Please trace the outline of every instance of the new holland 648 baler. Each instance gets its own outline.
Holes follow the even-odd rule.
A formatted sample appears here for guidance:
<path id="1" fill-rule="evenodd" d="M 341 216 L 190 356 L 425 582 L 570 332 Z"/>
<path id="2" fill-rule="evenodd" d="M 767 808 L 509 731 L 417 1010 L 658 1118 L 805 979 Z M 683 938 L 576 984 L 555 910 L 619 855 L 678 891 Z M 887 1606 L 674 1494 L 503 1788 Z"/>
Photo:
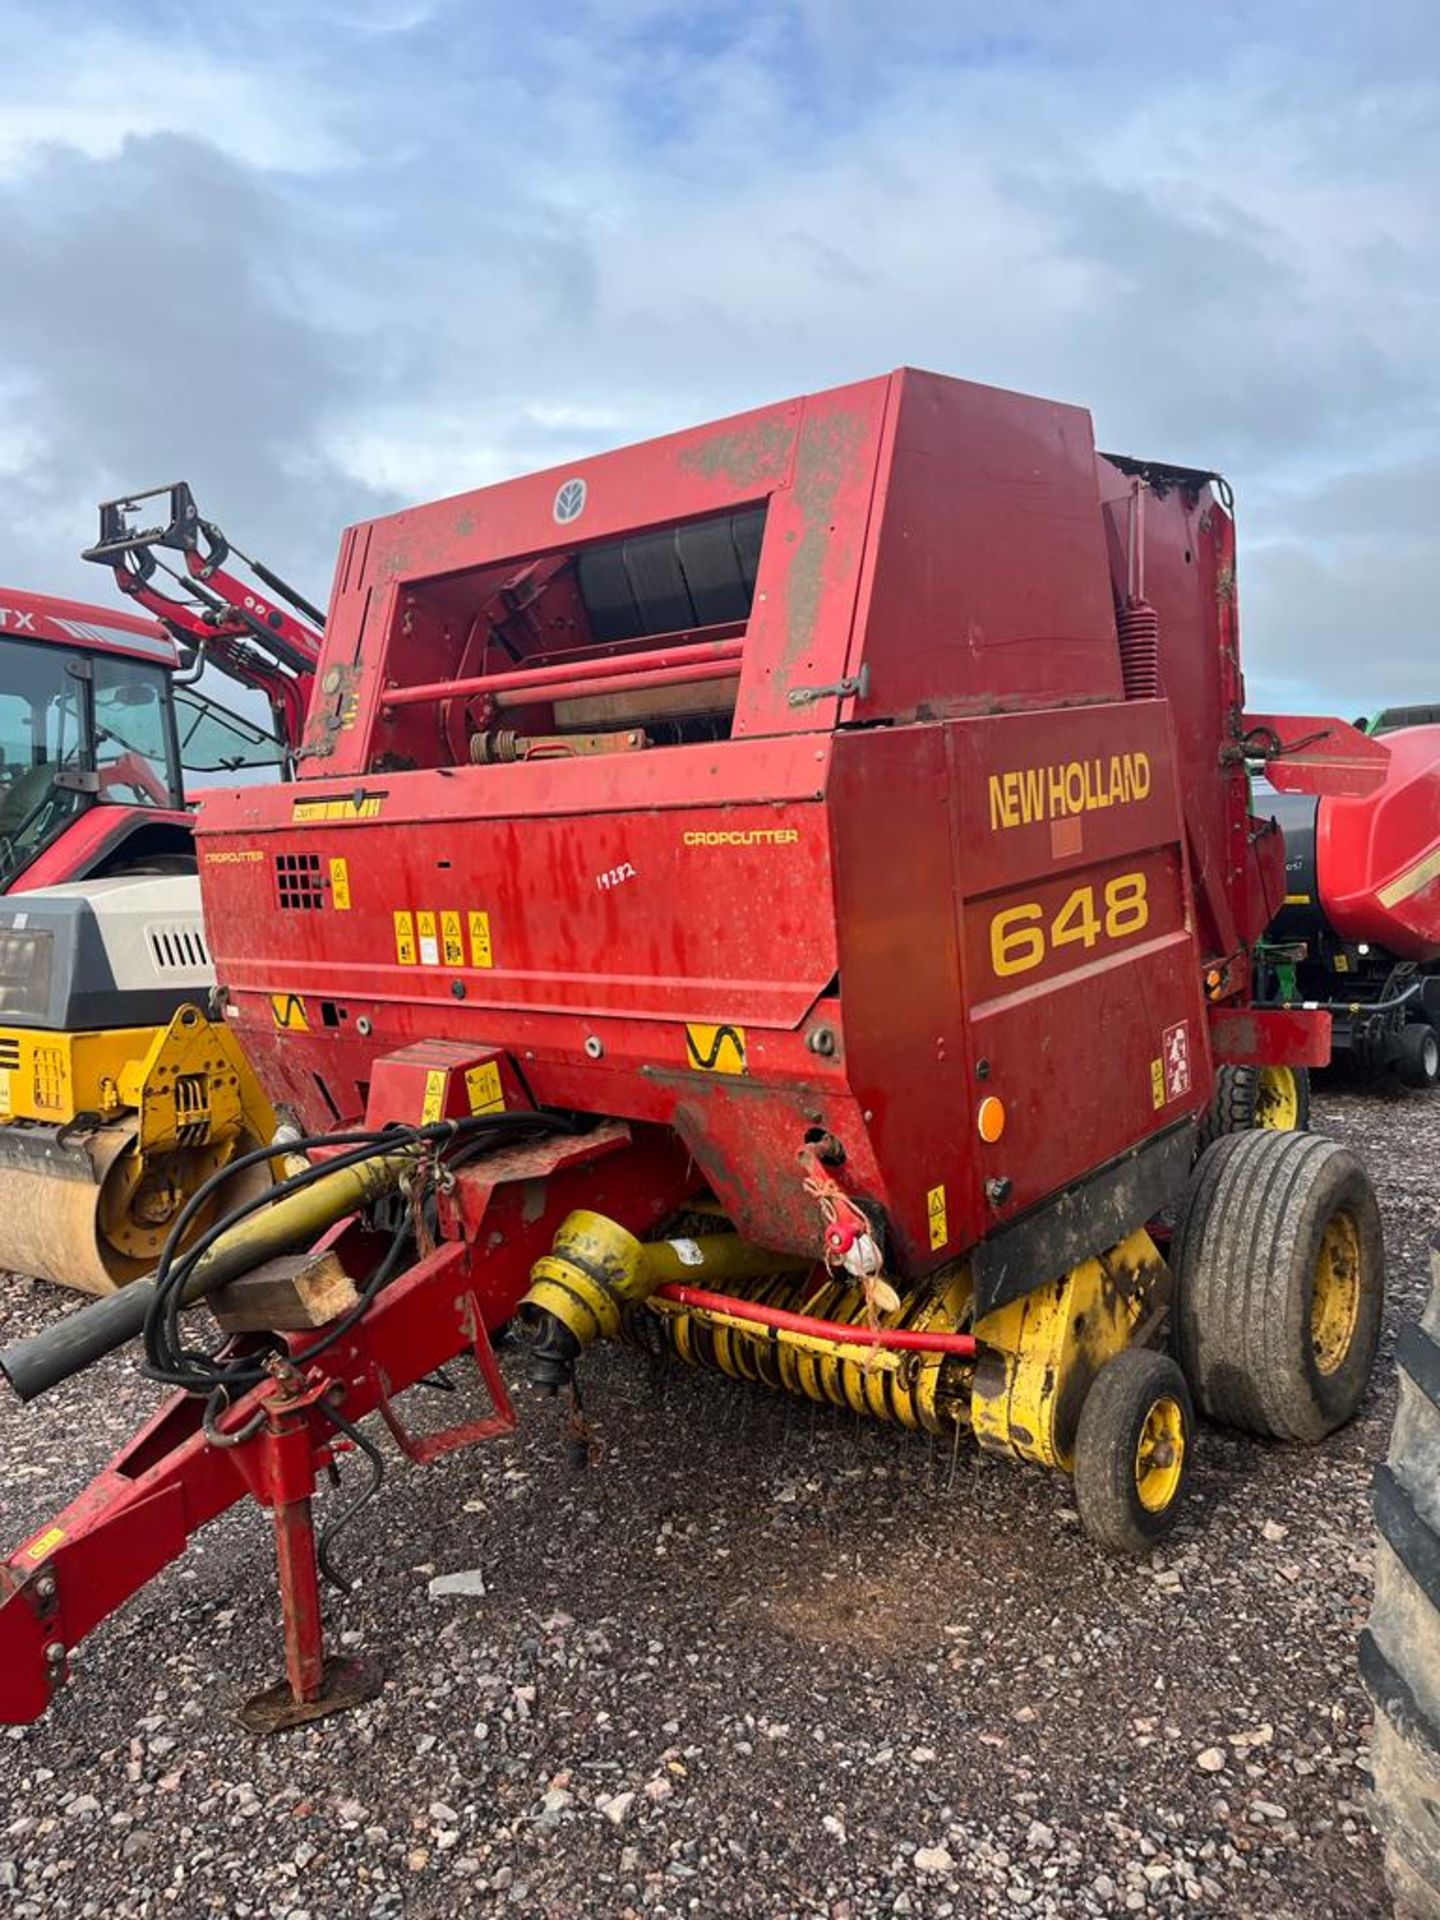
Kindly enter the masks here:
<path id="1" fill-rule="evenodd" d="M 1341 722 L 1253 720 L 1242 715 L 1231 520 L 1223 484 L 1200 472 L 1096 455 L 1084 411 L 906 370 L 361 525 L 345 534 L 297 786 L 213 798 L 198 834 L 208 922 L 229 1018 L 312 1158 L 250 1213 L 0 1362 L 26 1396 L 144 1327 L 149 1368 L 181 1390 L 78 1500 L 10 1559 L 0 1609 L 0 1718 L 41 1713 L 79 1638 L 170 1559 L 204 1521 L 248 1492 L 273 1512 L 286 1631 L 287 1683 L 255 1711 L 269 1725 L 328 1711 L 361 1683 L 323 1658 L 311 1496 L 319 1473 L 374 1410 L 420 1461 L 514 1424 L 490 1335 L 517 1321 L 538 1378 L 571 1393 L 589 1340 L 616 1332 L 741 1376 L 1070 1471 L 1089 1531 L 1117 1550 L 1144 1547 L 1172 1522 L 1192 1451 L 1191 1404 L 1252 1430 L 1312 1441 L 1354 1411 L 1374 1357 L 1382 1279 L 1378 1219 L 1364 1170 L 1334 1144 L 1297 1134 L 1237 1134 L 1193 1159 L 1218 1062 L 1303 1067 L 1328 1055 L 1326 1015 L 1253 1006 L 1249 953 L 1284 896 L 1282 838 L 1249 812 L 1247 761 L 1260 743 L 1291 785 L 1320 785 L 1353 745 Z M 403 1390 L 469 1350 L 493 1404 L 452 1431 L 416 1439 L 397 1410 Z M 181 1307 L 207 1291 L 233 1336 L 222 1349 L 185 1345 Z"/>

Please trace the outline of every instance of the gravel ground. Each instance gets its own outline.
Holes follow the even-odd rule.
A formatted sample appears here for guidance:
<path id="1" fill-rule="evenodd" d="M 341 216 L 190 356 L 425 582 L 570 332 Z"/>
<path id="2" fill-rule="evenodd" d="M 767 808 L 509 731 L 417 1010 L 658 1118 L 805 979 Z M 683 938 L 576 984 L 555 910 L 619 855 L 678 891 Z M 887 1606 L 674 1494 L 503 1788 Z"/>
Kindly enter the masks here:
<path id="1" fill-rule="evenodd" d="M 1164 1549 L 1138 1568 L 1109 1563 L 1081 1537 L 1065 1482 L 682 1371 L 658 1392 L 634 1354 L 595 1354 L 587 1396 L 605 1458 L 578 1479 L 565 1467 L 555 1407 L 521 1389 L 522 1433 L 422 1473 L 401 1465 L 340 1551 L 358 1588 L 327 1603 L 332 1635 L 384 1658 L 384 1692 L 358 1712 L 258 1743 L 234 1725 L 231 1709 L 279 1670 L 278 1622 L 267 1528 L 254 1508 L 230 1514 L 80 1651 L 72 1684 L 44 1724 L 0 1735 L 0 1881 L 12 1916 L 258 1915 L 294 1920 L 511 1914 L 577 1920 L 626 1915 L 1099 1915 L 1371 1916 L 1388 1912 L 1376 1844 L 1363 1809 L 1369 1716 L 1353 1658 L 1371 1584 L 1368 1478 L 1389 1437 L 1396 1325 L 1419 1310 L 1433 1225 L 1440 1098 L 1340 1091 L 1319 1097 L 1315 1123 L 1363 1152 L 1381 1188 L 1392 1290 L 1376 1389 L 1356 1424 L 1315 1452 L 1294 1452 L 1205 1429 L 1187 1515 Z M 115 1360 L 32 1409 L 0 1405 L 0 1532 L 13 1545 L 68 1497 L 154 1400 L 127 1364 Z M 0 1339 L 52 1318 L 56 1296 L 11 1278 L 0 1284 Z M 479 1568 L 485 1593 L 431 1597 L 432 1575 Z"/>

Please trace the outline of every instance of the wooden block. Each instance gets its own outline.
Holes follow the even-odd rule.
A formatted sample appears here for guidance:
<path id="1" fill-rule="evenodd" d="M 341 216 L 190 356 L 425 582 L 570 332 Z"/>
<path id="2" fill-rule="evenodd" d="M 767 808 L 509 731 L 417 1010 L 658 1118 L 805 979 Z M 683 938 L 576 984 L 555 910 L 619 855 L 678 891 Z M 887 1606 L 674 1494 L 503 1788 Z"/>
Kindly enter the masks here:
<path id="1" fill-rule="evenodd" d="M 301 1331 L 326 1325 L 354 1305 L 359 1295 L 335 1252 L 328 1251 L 318 1254 L 298 1254 L 276 1257 L 207 1296 L 207 1303 L 219 1325 L 225 1332 L 278 1331 Z"/>

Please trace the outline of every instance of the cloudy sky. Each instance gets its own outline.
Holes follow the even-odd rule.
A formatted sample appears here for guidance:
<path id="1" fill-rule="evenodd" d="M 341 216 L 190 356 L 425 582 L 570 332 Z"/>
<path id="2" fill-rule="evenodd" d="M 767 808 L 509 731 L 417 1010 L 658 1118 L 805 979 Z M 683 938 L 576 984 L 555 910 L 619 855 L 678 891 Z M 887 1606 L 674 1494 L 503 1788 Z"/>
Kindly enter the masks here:
<path id="1" fill-rule="evenodd" d="M 1241 604 L 1252 704 L 1361 708 L 1440 693 L 1431 583 L 1440 483 L 1440 4 L 1427 0 L 1212 0 L 1202 8 L 1126 0 L 706 0 L 552 0 L 548 6 L 433 0 L 130 0 L 126 7 L 0 0 L 0 482 L 0 580 L 104 596 L 105 580 L 77 561 L 101 495 L 186 476 L 208 515 L 322 599 L 340 526 L 364 515 L 907 362 L 1087 404 L 1102 446 L 1224 470 L 1236 490 L 1242 546 Z"/>

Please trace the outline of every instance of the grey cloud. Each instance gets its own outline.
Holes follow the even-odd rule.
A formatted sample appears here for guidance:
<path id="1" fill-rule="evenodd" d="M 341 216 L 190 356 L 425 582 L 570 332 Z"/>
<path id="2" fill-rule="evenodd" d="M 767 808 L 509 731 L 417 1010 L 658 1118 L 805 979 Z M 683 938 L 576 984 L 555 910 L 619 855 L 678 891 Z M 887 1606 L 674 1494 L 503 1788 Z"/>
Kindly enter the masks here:
<path id="1" fill-rule="evenodd" d="M 1430 538 L 1418 500 L 1439 457 L 1440 375 L 1431 349 L 1440 275 L 1428 178 L 1440 163 L 1432 10 L 1407 3 L 1379 8 L 1357 48 L 1353 15 L 1338 5 L 1308 10 L 1304 36 L 1261 0 L 1216 0 L 1198 48 L 1158 11 L 1101 0 L 1017 0 L 997 41 L 993 9 L 923 0 L 805 0 L 710 10 L 631 0 L 523 16 L 377 0 L 366 17 L 386 38 L 333 36 L 334 0 L 295 9 L 291 70 L 317 89 L 317 117 L 351 161 L 303 179 L 256 172 L 192 140 L 135 141 L 108 167 L 61 155 L 0 194 L 0 258 L 17 263 L 0 316 L 0 450 L 7 410 L 36 447 L 9 491 L 19 510 L 0 532 L 0 579 L 86 537 L 99 492 L 186 472 L 217 519 L 322 595 L 339 525 L 415 491 L 445 492 L 907 361 L 1087 404 L 1103 446 L 1224 469 L 1238 491 L 1246 649 L 1252 686 L 1308 689 L 1356 705 L 1420 691 L 1434 651 L 1427 601 Z M 242 0 L 215 43 L 227 62 L 254 37 L 255 0 Z"/>
<path id="2" fill-rule="evenodd" d="M 308 244 L 301 223 L 273 183 L 200 142 L 165 136 L 128 142 L 116 160 L 95 161 L 57 150 L 39 168 L 0 187 L 0 257 L 5 263 L 7 296 L 0 304 L 0 365 L 32 451 L 9 486 L 23 504 L 0 525 L 0 579 L 104 597 L 104 576 L 78 562 L 78 551 L 93 535 L 95 501 L 106 494 L 187 477 L 195 485 L 203 509 L 321 598 L 327 592 L 339 525 L 391 503 L 333 465 L 322 452 L 323 429 L 361 390 L 364 364 L 358 346 L 306 312 L 293 281 Z"/>

